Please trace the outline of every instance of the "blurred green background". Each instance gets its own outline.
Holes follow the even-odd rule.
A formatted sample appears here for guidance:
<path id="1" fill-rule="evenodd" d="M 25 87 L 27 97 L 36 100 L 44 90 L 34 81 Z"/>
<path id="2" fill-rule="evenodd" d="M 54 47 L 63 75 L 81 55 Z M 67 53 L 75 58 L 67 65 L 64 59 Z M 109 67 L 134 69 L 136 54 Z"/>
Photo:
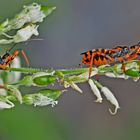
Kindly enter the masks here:
<path id="1" fill-rule="evenodd" d="M 44 39 L 43 41 L 33 41 L 24 46 L 19 45 L 16 47 L 22 47 L 26 52 L 33 67 L 52 68 L 73 68 L 78 67 L 78 64 L 81 63 L 81 58 L 80 53 L 93 48 L 103 47 L 101 48 L 111 47 L 115 45 L 132 45 L 138 43 L 140 40 L 140 1 L 138 0 L 84 0 L 42 0 L 38 1 L 28 0 L 0 0 L 0 20 L 1 22 L 7 18 L 10 18 L 23 8 L 21 6 L 34 2 L 38 2 L 45 5 L 55 6 L 57 7 L 56 11 L 45 20 L 39 27 L 40 37 Z M 85 94 L 79 94 L 71 89 L 61 97 L 58 105 L 54 108 L 48 107 L 33 107 L 21 105 L 17 105 L 14 109 L 0 111 L 0 140 L 25 140 L 29 139 L 38 140 L 95 140 L 101 139 L 108 140 L 133 140 L 131 139 L 140 140 L 140 134 L 139 132 L 140 128 L 140 108 L 139 110 L 140 102 L 140 82 L 135 83 L 131 80 L 114 79 L 103 77 L 99 78 L 103 84 L 107 86 L 112 90 L 119 101 L 121 108 L 116 116 L 111 116 L 108 111 L 110 104 L 105 99 L 101 105 L 94 102 L 95 98 L 89 88 L 89 85 L 85 84 L 80 84 L 80 86 L 83 90 Z M 2 50 L 5 47 L 1 46 Z"/>

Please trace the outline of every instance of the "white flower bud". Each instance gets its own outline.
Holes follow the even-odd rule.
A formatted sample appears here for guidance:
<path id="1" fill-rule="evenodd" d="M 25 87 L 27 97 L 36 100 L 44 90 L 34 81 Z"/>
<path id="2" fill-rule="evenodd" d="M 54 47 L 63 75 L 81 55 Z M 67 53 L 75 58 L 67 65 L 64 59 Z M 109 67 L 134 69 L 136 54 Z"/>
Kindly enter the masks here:
<path id="1" fill-rule="evenodd" d="M 115 115 L 116 114 L 118 109 L 120 108 L 119 105 L 119 104 L 116 98 L 110 90 L 106 87 L 101 87 L 101 90 L 107 99 L 109 101 L 111 101 L 109 102 L 115 106 L 115 110 L 113 113 L 110 108 L 109 110 L 112 115 Z"/>
<path id="2" fill-rule="evenodd" d="M 87 78 L 88 80 L 89 76 L 89 72 L 85 72 L 85 73 L 79 75 L 79 77 L 83 78 Z M 94 76 L 98 74 L 98 69 L 96 68 L 94 68 L 91 73 L 91 76 L 90 77 Z"/>
<path id="3" fill-rule="evenodd" d="M 21 105 L 22 103 L 23 102 L 21 93 L 16 86 L 12 85 L 7 85 L 6 87 L 9 92 L 17 98 L 20 103 Z"/>
<path id="4" fill-rule="evenodd" d="M 81 93 L 83 93 L 83 91 L 73 82 L 71 82 L 70 85 L 72 88 Z"/>
<path id="5" fill-rule="evenodd" d="M 54 105 L 55 105 L 59 102 L 52 99 L 47 97 L 47 96 L 40 94 L 36 94 L 34 101 L 34 106 L 41 106 L 52 105 L 50 106 L 54 107 Z"/>
<path id="6" fill-rule="evenodd" d="M 26 17 L 28 22 L 32 23 L 41 22 L 44 20 L 42 19 L 46 17 L 46 16 L 41 10 L 41 5 L 36 4 L 38 3 L 33 3 L 32 5 L 28 6 L 24 6 L 24 7 L 27 12 Z"/>
<path id="7" fill-rule="evenodd" d="M 125 68 L 126 70 L 134 68 L 138 69 L 139 67 L 139 65 L 135 62 L 131 62 L 133 61 L 129 62 L 128 62 L 125 67 L 127 68 Z"/>
<path id="8" fill-rule="evenodd" d="M 39 34 L 37 30 L 38 26 L 38 25 L 31 24 L 31 25 L 26 26 L 26 27 L 21 29 L 17 31 L 17 33 L 13 38 L 13 42 L 17 43 L 26 41 L 31 38 L 32 35 L 38 36 Z"/>
<path id="9" fill-rule="evenodd" d="M 107 72 L 106 74 L 105 72 L 105 76 L 109 77 L 116 78 L 116 74 L 115 74 L 111 72 Z"/>
<path id="10" fill-rule="evenodd" d="M 69 83 L 66 81 L 64 81 L 64 87 L 66 88 L 70 87 L 70 83 Z"/>
<path id="11" fill-rule="evenodd" d="M 111 72 L 107 72 L 106 74 L 105 72 L 105 76 L 109 77 L 116 78 L 128 79 L 130 77 L 124 74 L 119 75 Z"/>
<path id="12" fill-rule="evenodd" d="M 56 71 L 51 71 L 53 72 L 38 72 L 33 75 L 33 78 L 44 76 L 50 76 L 48 75 L 53 76 L 54 76 L 55 72 Z"/>
<path id="13" fill-rule="evenodd" d="M 28 6 L 24 6 L 24 9 L 20 12 L 22 13 L 20 13 L 10 22 L 9 23 L 8 30 L 14 29 L 18 29 L 22 27 L 24 24 L 29 23 L 33 23 L 42 22 L 43 20 L 46 16 L 41 10 L 41 5 L 36 4 L 38 3 L 34 3 Z"/>
<path id="14" fill-rule="evenodd" d="M 71 82 L 64 81 L 64 87 L 67 88 L 71 86 L 73 89 L 81 93 L 83 93 L 83 92 L 74 82 L 70 81 Z"/>
<path id="15" fill-rule="evenodd" d="M 14 105 L 11 101 L 7 100 L 8 101 L 3 102 L 5 101 L 0 101 L 0 109 L 8 109 L 14 107 Z"/>
<path id="16" fill-rule="evenodd" d="M 94 84 L 93 80 L 89 79 L 88 82 L 90 86 L 92 91 L 93 91 L 94 94 L 97 98 L 95 102 L 97 102 L 101 103 L 102 102 L 102 98 L 99 90 L 95 84 Z"/>
<path id="17" fill-rule="evenodd" d="M 8 40 L 6 39 L 0 39 L 0 44 L 8 44 L 13 43 L 13 39 Z"/>
<path id="18" fill-rule="evenodd" d="M 140 79 L 140 77 L 133 77 L 133 81 L 136 82 Z"/>

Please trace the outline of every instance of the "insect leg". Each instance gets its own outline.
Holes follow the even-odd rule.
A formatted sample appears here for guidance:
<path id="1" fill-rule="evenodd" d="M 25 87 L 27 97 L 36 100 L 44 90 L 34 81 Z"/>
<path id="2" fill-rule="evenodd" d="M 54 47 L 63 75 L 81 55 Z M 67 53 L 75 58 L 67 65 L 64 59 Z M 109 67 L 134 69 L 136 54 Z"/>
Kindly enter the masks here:
<path id="1" fill-rule="evenodd" d="M 126 71 L 125 66 L 125 64 L 123 60 L 121 68 L 124 73 Z"/>
<path id="2" fill-rule="evenodd" d="M 93 59 L 95 55 L 95 53 L 92 53 L 91 59 L 90 62 L 89 72 L 89 76 L 88 79 L 90 79 L 91 73 L 92 71 Z"/>
<path id="3" fill-rule="evenodd" d="M 21 49 L 21 54 L 22 54 L 25 60 L 27 65 L 30 66 L 29 60 L 28 59 L 24 51 L 22 50 Z"/>
<path id="4" fill-rule="evenodd" d="M 20 51 L 25 60 L 25 61 L 27 65 L 27 66 L 31 66 L 30 65 L 29 61 L 25 53 L 22 49 L 18 49 L 17 51 L 16 49 L 16 52 Z M 13 54 L 13 60 L 15 56 Z M 16 55 L 17 55 L 17 54 L 16 53 Z"/>
<path id="5" fill-rule="evenodd" d="M 140 47 L 138 47 L 137 54 L 139 57 L 140 55 Z M 139 62 L 139 74 L 140 72 L 140 57 L 138 58 Z M 137 44 L 140 45 L 140 42 Z"/>
<path id="6" fill-rule="evenodd" d="M 122 63 L 121 69 L 124 73 L 126 71 L 125 64 L 126 66 L 125 62 L 125 60 L 126 62 L 125 57 L 120 57 L 119 56 L 118 61 Z"/>
<path id="7" fill-rule="evenodd" d="M 138 46 L 139 47 L 135 50 L 134 51 L 128 58 L 128 60 L 131 60 L 136 58 L 137 57 L 138 57 L 139 63 L 139 74 L 140 72 L 140 56 L 139 58 L 140 54 L 140 47 Z"/>

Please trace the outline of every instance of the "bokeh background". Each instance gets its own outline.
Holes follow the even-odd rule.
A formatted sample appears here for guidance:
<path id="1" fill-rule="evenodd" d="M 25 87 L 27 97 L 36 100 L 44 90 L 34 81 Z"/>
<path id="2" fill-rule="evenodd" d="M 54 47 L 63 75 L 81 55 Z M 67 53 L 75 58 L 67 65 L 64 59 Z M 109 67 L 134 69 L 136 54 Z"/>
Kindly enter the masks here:
<path id="1" fill-rule="evenodd" d="M 39 27 L 40 37 L 44 39 L 43 41 L 32 41 L 22 47 L 26 52 L 33 67 L 52 68 L 73 68 L 78 67 L 78 64 L 81 63 L 81 58 L 80 53 L 93 48 L 103 47 L 102 48 L 110 47 L 110 48 L 116 45 L 132 45 L 138 43 L 140 40 L 140 0 L 61 0 L 33 0 L 0 0 L 0 22 L 11 17 L 21 10 L 23 5 L 29 4 L 33 2 L 38 2 L 45 5 L 55 6 L 57 7 L 56 11 L 45 20 Z M 96 140 L 100 139 L 109 140 L 133 140 L 131 139 L 139 140 L 140 138 L 140 82 L 133 82 L 131 79 L 127 80 L 106 78 L 104 76 L 99 79 L 102 83 L 110 88 L 118 99 L 121 107 L 117 115 L 111 116 L 108 111 L 110 105 L 105 98 L 102 104 L 98 104 L 94 102 L 95 98 L 93 94 L 90 90 L 88 84 L 80 84 L 80 87 L 84 90 L 84 94 L 80 94 L 71 89 L 61 97 L 58 105 L 54 108 L 48 107 L 39 107 L 35 108 L 29 106 L 17 105 L 15 109 L 0 111 L 0 140 L 25 140 L 29 139 L 38 140 Z"/>

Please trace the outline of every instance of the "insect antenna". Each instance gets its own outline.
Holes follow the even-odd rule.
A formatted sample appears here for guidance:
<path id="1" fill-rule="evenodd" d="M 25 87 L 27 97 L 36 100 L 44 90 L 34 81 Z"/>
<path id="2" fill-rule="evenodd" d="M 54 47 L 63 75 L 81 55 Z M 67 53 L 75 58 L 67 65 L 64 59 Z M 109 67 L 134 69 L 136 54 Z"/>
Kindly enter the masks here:
<path id="1" fill-rule="evenodd" d="M 84 52 L 79 55 L 83 55 L 87 53 L 88 52 Z"/>
<path id="2" fill-rule="evenodd" d="M 11 50 L 18 44 L 13 44 L 13 45 L 10 49 L 6 51 L 7 53 L 11 52 Z"/>
<path id="3" fill-rule="evenodd" d="M 29 45 L 27 44 L 31 41 L 42 41 L 44 39 L 40 38 L 32 38 L 34 39 L 30 39 L 25 42 L 25 45 Z"/>

